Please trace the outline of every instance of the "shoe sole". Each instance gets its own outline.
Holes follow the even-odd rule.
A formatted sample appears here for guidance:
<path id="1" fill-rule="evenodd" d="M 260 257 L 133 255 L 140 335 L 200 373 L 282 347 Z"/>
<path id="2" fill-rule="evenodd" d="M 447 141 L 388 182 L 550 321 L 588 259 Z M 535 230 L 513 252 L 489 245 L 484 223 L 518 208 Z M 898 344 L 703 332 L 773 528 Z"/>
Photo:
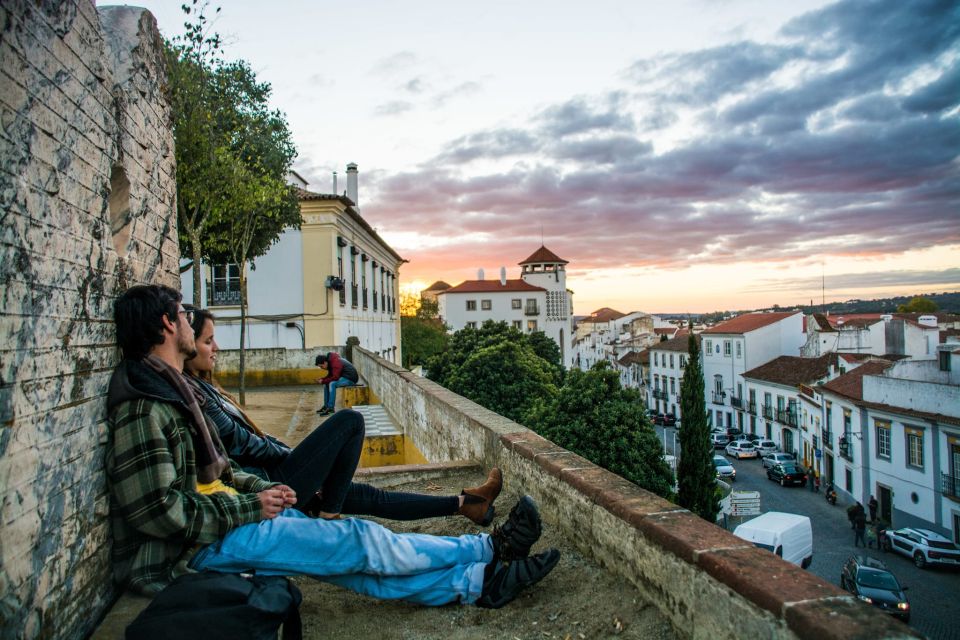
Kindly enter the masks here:
<path id="1" fill-rule="evenodd" d="M 537 570 L 525 579 L 519 580 L 509 592 L 501 594 L 501 597 L 497 601 L 484 603 L 478 602 L 478 606 L 484 608 L 499 609 L 516 599 L 523 590 L 536 584 L 552 572 L 558 563 L 561 557 L 561 553 L 556 548 L 551 548 L 535 557 L 545 556 L 543 564 L 537 567 Z"/>

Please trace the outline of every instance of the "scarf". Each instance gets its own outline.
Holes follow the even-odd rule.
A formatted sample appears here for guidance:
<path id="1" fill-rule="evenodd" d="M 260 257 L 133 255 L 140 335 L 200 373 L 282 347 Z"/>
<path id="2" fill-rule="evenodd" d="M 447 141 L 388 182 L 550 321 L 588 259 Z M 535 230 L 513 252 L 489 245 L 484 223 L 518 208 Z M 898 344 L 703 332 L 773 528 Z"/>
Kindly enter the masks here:
<path id="1" fill-rule="evenodd" d="M 228 481 L 232 481 L 232 471 L 216 430 L 212 428 L 201 407 L 205 404 L 204 396 L 190 387 L 182 374 L 163 360 L 154 355 L 149 355 L 142 361 L 170 384 L 182 399 L 191 416 L 188 424 L 194 447 L 197 478 L 198 482 L 206 484 L 217 480 L 226 471 L 230 471 Z"/>

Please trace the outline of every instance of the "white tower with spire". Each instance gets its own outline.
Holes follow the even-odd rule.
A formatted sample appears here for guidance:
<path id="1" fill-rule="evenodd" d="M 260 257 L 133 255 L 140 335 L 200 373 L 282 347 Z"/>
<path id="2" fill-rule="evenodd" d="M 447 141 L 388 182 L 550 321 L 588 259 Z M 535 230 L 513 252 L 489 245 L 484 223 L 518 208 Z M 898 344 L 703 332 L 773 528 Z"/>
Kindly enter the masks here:
<path id="1" fill-rule="evenodd" d="M 542 329 L 546 335 L 554 339 L 561 348 L 561 363 L 568 368 L 573 367 L 572 330 L 572 291 L 567 290 L 565 265 L 569 263 L 558 256 L 542 245 L 527 259 L 519 263 L 522 269 L 521 278 L 530 285 L 541 287 L 546 290 L 546 308 L 538 311 L 543 323 Z"/>

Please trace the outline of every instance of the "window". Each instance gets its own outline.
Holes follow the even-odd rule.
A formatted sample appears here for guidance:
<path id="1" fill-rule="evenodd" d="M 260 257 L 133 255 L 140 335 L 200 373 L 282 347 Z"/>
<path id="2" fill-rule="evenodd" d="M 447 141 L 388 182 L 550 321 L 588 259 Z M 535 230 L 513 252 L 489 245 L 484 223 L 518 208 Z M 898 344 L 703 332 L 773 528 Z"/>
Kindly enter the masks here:
<path id="1" fill-rule="evenodd" d="M 483 310 L 488 311 L 492 309 L 492 301 L 488 299 L 489 300 L 481 300 L 481 310 Z"/>
<path id="2" fill-rule="evenodd" d="M 705 344 L 704 354 L 711 354 L 712 352 L 712 340 L 707 340 L 706 339 Z"/>
<path id="3" fill-rule="evenodd" d="M 653 379 L 654 377 L 654 389 L 659 391 L 660 387 L 660 379 L 659 375 L 655 374 L 654 373 Z"/>
<path id="4" fill-rule="evenodd" d="M 513 328 L 520 330 L 522 329 L 522 321 L 518 320 L 516 320 L 512 321 L 512 323 Z"/>
<path id="5" fill-rule="evenodd" d="M 654 364 L 655 366 L 659 366 L 659 354 L 658 352 L 654 352 Z"/>
<path id="6" fill-rule="evenodd" d="M 726 339 L 723 343 L 723 355 L 728 358 L 731 354 L 731 341 Z"/>
<path id="7" fill-rule="evenodd" d="M 355 309 L 358 305 L 358 287 L 357 276 L 358 272 L 357 261 L 357 255 L 359 254 L 359 250 L 355 247 L 351 247 L 351 306 Z"/>
<path id="8" fill-rule="evenodd" d="M 512 299 L 511 302 L 511 309 L 518 310 L 522 308 L 522 303 L 521 299 Z"/>
<path id="9" fill-rule="evenodd" d="M 537 331 L 537 320 L 528 320 L 527 323 L 527 331 L 529 332 L 533 332 Z"/>
<path id="10" fill-rule="evenodd" d="M 680 354 L 679 359 L 679 367 L 680 369 L 684 369 L 686 365 L 686 356 Z"/>
<path id="11" fill-rule="evenodd" d="M 466 303 L 466 310 L 469 311 L 475 311 L 477 307 L 476 306 L 476 301 L 474 300 L 467 300 Z"/>
<path id="12" fill-rule="evenodd" d="M 673 368 L 674 366 L 674 354 L 670 353 L 672 354 L 669 354 L 670 367 Z"/>
<path id="13" fill-rule="evenodd" d="M 239 305 L 241 300 L 240 285 L 240 274 L 239 265 L 234 263 L 212 265 L 212 286 L 208 292 L 209 306 L 228 305 Z"/>
<path id="14" fill-rule="evenodd" d="M 344 246 L 338 242 L 337 251 L 337 274 L 339 278 L 344 285 L 339 292 L 339 301 L 342 306 L 346 304 L 346 291 L 344 273 L 344 263 L 343 254 Z"/>
<path id="15" fill-rule="evenodd" d="M 368 309 L 368 298 L 367 275 L 367 268 L 365 263 L 366 261 L 364 258 L 361 262 L 361 279 L 362 301 L 362 305 L 364 309 Z"/>
<path id="16" fill-rule="evenodd" d="M 471 329 L 476 329 L 477 326 L 475 321 L 470 321 L 466 323 L 466 328 Z"/>
<path id="17" fill-rule="evenodd" d="M 876 434 L 876 454 L 878 458 L 890 459 L 891 455 L 891 443 L 890 438 L 891 436 L 890 423 L 885 421 L 875 420 Z"/>
<path id="18" fill-rule="evenodd" d="M 526 299 L 525 306 L 525 315 L 538 315 L 539 311 L 536 299 Z"/>
<path id="19" fill-rule="evenodd" d="M 909 466 L 923 468 L 923 431 L 919 429 L 905 427 L 907 451 L 907 459 L 906 461 Z"/>
<path id="20" fill-rule="evenodd" d="M 951 371 L 951 360 L 949 351 L 943 350 L 938 353 L 939 366 L 939 370 L 947 372 Z"/>
<path id="21" fill-rule="evenodd" d="M 675 394 L 676 392 L 676 380 L 673 376 L 670 379 L 670 390 L 671 394 Z"/>
<path id="22" fill-rule="evenodd" d="M 738 341 L 737 343 L 736 341 L 736 357 L 741 359 L 742 355 L 742 343 Z"/>
<path id="23" fill-rule="evenodd" d="M 851 469 L 845 467 L 845 488 L 848 493 L 853 493 L 853 475 Z"/>
<path id="24" fill-rule="evenodd" d="M 372 265 L 371 276 L 371 292 L 373 311 L 378 311 L 377 283 L 376 277 L 377 271 L 377 262 L 373 260 Z"/>

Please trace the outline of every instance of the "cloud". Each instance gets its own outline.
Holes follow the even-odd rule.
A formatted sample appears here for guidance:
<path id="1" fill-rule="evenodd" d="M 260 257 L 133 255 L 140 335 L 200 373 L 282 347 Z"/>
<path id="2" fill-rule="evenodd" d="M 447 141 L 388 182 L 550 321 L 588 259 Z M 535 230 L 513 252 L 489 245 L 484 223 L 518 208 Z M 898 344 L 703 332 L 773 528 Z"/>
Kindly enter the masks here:
<path id="1" fill-rule="evenodd" d="M 949 268 L 942 270 L 902 270 L 879 272 L 834 274 L 824 278 L 788 278 L 768 279 L 740 290 L 747 292 L 807 291 L 820 290 L 823 285 L 828 289 L 841 290 L 860 288 L 901 287 L 929 287 L 946 286 L 953 287 L 960 283 L 960 268 Z"/>
<path id="2" fill-rule="evenodd" d="M 738 42 L 718 47 L 639 60 L 624 72 L 624 86 L 604 93 L 568 97 L 499 128 L 475 131 L 452 140 L 421 168 L 376 178 L 376 195 L 363 212 L 383 228 L 430 237 L 433 249 L 404 249 L 411 259 L 441 263 L 475 255 L 477 263 L 514 263 L 539 242 L 541 225 L 547 245 L 578 269 L 627 265 L 661 267 L 759 260 L 788 262 L 822 255 L 869 256 L 960 244 L 960 74 L 956 57 L 960 47 L 960 3 L 929 0 L 841 1 L 788 22 L 772 43 Z"/>
<path id="3" fill-rule="evenodd" d="M 389 77 L 408 72 L 413 68 L 420 63 L 419 57 L 411 51 L 400 51 L 380 59 L 372 66 L 368 73 L 371 75 L 382 77 Z"/>
<path id="4" fill-rule="evenodd" d="M 394 100 L 376 106 L 373 111 L 373 115 L 378 116 L 392 116 L 401 114 L 412 110 L 414 107 L 413 103 L 401 100 Z"/>
<path id="5" fill-rule="evenodd" d="M 434 108 L 439 108 L 444 106 L 450 101 L 457 98 L 467 97 L 481 92 L 481 85 L 473 81 L 464 82 L 444 91 L 439 92 L 433 97 L 432 101 Z"/>

